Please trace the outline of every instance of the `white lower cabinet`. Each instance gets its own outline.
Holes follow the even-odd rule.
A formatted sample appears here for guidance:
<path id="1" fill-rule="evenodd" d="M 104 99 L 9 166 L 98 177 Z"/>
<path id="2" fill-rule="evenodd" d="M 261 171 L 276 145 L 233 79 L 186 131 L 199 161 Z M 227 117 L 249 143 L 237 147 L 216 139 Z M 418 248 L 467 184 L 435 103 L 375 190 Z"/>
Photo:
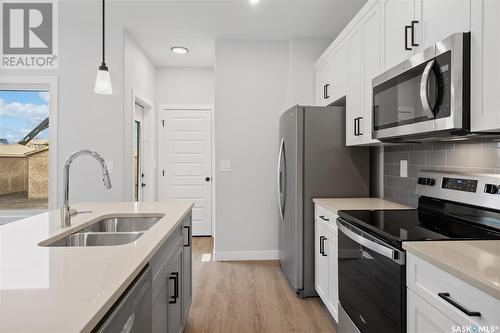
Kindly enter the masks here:
<path id="1" fill-rule="evenodd" d="M 430 332 L 452 332 L 452 327 L 458 325 L 451 320 L 419 296 L 409 289 L 407 289 L 407 333 Z"/>
<path id="2" fill-rule="evenodd" d="M 325 305 L 335 320 L 338 321 L 338 250 L 336 221 L 337 215 L 330 212 L 317 205 L 315 207 L 315 289 Z"/>
<path id="3" fill-rule="evenodd" d="M 500 301 L 461 280 L 447 272 L 418 257 L 407 252 L 407 331 L 411 333 L 444 332 L 466 332 L 459 329 L 469 329 L 467 332 L 476 332 L 485 328 L 498 326 L 500 317 Z"/>

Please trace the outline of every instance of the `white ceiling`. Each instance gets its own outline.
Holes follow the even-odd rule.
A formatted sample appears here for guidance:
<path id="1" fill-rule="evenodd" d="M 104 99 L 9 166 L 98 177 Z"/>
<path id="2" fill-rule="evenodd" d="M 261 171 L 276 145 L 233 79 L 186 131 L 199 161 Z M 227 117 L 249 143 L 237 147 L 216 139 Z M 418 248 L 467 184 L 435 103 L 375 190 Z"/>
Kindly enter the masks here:
<path id="1" fill-rule="evenodd" d="M 281 40 L 293 37 L 327 37 L 334 38 L 364 4 L 367 0 L 262 0 L 256 5 L 251 5 L 248 0 L 229 0 L 215 1 L 211 0 L 195 1 L 188 0 L 178 1 L 158 0 L 154 1 L 137 0 L 133 1 L 115 1 L 113 5 L 119 4 L 119 11 L 116 5 L 111 13 L 124 20 L 125 27 L 157 66 L 174 66 L 211 67 L 214 63 L 214 45 L 216 39 L 238 39 Z M 189 53 L 185 55 L 172 54 L 170 48 L 177 45 L 189 47 Z"/>

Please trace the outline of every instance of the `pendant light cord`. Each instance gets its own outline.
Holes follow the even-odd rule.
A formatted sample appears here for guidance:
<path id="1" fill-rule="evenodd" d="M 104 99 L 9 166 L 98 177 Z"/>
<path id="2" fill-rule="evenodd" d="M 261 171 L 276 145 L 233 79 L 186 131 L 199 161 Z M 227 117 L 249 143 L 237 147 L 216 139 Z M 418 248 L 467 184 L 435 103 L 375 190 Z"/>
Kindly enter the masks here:
<path id="1" fill-rule="evenodd" d="M 105 70 L 107 70 L 107 67 L 105 63 L 105 0 L 102 0 L 102 63 L 100 67 L 101 68 Z"/>

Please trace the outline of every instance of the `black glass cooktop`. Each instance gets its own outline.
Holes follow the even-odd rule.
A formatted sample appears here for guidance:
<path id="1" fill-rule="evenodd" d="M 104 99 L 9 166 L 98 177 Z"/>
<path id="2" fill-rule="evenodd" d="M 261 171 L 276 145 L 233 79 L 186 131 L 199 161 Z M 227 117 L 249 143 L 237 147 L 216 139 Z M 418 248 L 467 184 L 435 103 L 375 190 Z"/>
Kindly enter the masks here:
<path id="1" fill-rule="evenodd" d="M 387 210 L 371 211 L 367 210 L 339 211 L 339 217 L 367 232 L 381 238 L 392 245 L 401 248 L 401 242 L 406 241 L 468 239 L 500 239 L 500 213 L 479 210 L 468 207 L 458 206 L 444 202 L 427 208 L 424 203 L 419 209 L 403 210 Z"/>

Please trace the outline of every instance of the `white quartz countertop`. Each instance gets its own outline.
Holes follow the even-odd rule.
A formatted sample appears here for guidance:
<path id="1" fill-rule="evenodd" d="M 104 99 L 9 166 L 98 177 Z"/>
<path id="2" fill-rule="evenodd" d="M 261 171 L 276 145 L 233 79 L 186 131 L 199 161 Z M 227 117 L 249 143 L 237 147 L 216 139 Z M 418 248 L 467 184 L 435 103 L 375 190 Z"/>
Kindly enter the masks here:
<path id="1" fill-rule="evenodd" d="M 495 298 L 500 300 L 500 240 L 457 241 L 435 241 L 403 242 L 403 249 L 444 270 L 471 285 L 481 290 Z"/>
<path id="2" fill-rule="evenodd" d="M 61 215 L 59 209 L 1 226 L 0 227 L 0 332 L 69 332 L 90 332 L 151 258 L 175 228 L 191 211 L 193 204 L 187 201 L 167 201 L 165 202 L 140 202 L 93 203 L 73 205 L 79 210 L 91 210 L 92 213 L 79 214 L 72 218 L 72 227 L 60 228 Z M 165 215 L 155 224 L 134 242 L 125 245 L 98 247 L 41 247 L 39 243 L 48 240 L 57 240 L 107 216 L 131 216 Z"/>
<path id="3" fill-rule="evenodd" d="M 379 198 L 314 198 L 313 202 L 330 211 L 335 214 L 337 214 L 339 210 L 374 210 L 407 209 L 411 209 L 410 207 L 389 201 Z"/>

